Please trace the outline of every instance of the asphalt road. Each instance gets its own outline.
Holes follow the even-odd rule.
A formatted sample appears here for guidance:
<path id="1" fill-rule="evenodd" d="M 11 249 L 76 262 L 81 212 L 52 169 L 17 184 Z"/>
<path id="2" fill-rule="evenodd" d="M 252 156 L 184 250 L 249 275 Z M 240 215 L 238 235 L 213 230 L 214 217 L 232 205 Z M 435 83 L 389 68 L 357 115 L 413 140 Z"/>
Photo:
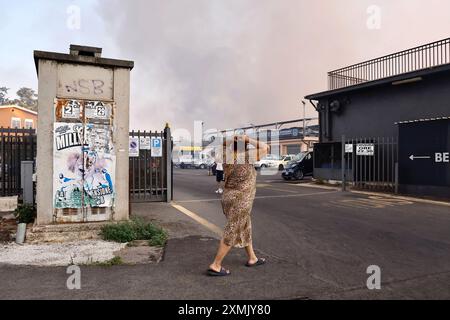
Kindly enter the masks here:
<path id="1" fill-rule="evenodd" d="M 383 284 L 389 284 L 389 297 L 408 298 L 450 298 L 450 284 L 441 292 L 440 285 L 441 277 L 450 278 L 450 206 L 445 206 L 398 199 L 382 196 L 373 196 L 306 187 L 305 183 L 287 183 L 277 176 L 259 176 L 257 193 L 252 218 L 255 246 L 265 257 L 277 259 L 297 268 L 299 273 L 304 273 L 329 285 L 338 291 L 344 291 L 343 297 L 368 298 L 377 296 L 366 288 L 368 266 L 375 265 L 380 266 Z M 175 173 L 176 188 L 175 201 L 184 207 L 220 227 L 225 226 L 225 219 L 221 212 L 221 206 L 213 193 L 213 177 L 207 177 L 204 172 L 192 170 L 180 170 Z M 410 292 L 409 285 L 420 281 L 421 287 L 418 292 Z M 336 298 L 340 296 L 330 292 L 323 295 Z"/>
<path id="2" fill-rule="evenodd" d="M 158 222 L 169 230 L 171 237 L 168 243 L 163 261 L 156 265 L 97 267 L 92 266 L 82 267 L 82 290 L 71 291 L 66 288 L 67 269 L 0 266 L 0 298 L 79 299 L 318 299 L 450 299 L 450 206 L 381 196 L 340 192 L 332 189 L 313 188 L 307 183 L 286 183 L 277 176 L 260 176 L 253 213 L 253 238 L 258 254 L 268 260 L 267 266 L 251 269 L 243 266 L 246 257 L 243 250 L 233 249 L 223 264 L 233 272 L 230 277 L 213 279 L 206 277 L 204 272 L 214 255 L 225 219 L 221 209 L 220 196 L 214 193 L 216 181 L 203 170 L 176 170 L 174 174 L 174 204 L 133 204 L 133 214 Z M 368 290 L 366 284 L 368 276 L 367 268 L 372 265 L 380 266 L 381 273 L 381 290 Z"/>

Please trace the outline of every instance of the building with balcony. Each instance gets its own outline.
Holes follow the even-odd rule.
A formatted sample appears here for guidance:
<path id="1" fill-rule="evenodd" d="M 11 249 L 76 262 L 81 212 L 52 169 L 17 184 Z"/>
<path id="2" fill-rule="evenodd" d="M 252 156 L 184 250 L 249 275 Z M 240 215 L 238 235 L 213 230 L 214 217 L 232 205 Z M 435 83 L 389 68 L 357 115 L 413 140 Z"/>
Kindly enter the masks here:
<path id="1" fill-rule="evenodd" d="M 315 177 L 326 180 L 340 180 L 342 176 L 342 159 L 346 160 L 347 180 L 358 180 L 357 164 L 357 148 L 351 141 L 365 141 L 376 150 L 371 156 L 359 159 L 370 164 L 358 169 L 373 177 L 366 180 L 367 184 L 377 183 L 377 176 L 382 176 L 383 166 L 389 161 L 390 172 L 387 179 L 409 193 L 415 190 L 423 194 L 432 189 L 436 191 L 431 195 L 450 193 L 450 168 L 442 164 L 436 165 L 431 161 L 433 154 L 424 155 L 423 161 L 416 160 L 417 170 L 428 170 L 429 175 L 447 175 L 445 181 L 434 184 L 429 178 L 426 183 L 419 179 L 415 182 L 410 179 L 407 184 L 397 178 L 404 176 L 404 170 L 414 154 L 408 155 L 407 159 L 403 159 L 409 151 L 405 150 L 399 154 L 399 149 L 406 145 L 405 135 L 401 135 L 401 124 L 419 122 L 434 123 L 428 120 L 436 120 L 450 123 L 450 38 L 438 41 L 332 71 L 328 73 L 328 90 L 306 96 L 315 107 L 319 114 L 319 143 L 315 145 Z M 445 140 L 443 149 L 450 148 L 444 145 L 450 143 L 450 137 L 430 136 L 428 132 L 416 146 L 423 144 L 424 153 L 427 145 L 436 145 L 436 139 Z M 385 159 L 385 155 L 376 153 L 378 141 L 392 141 L 391 159 Z M 345 154 L 342 149 L 344 136 L 350 152 L 354 157 Z M 448 150 L 436 150 L 434 152 L 448 152 Z M 397 164 L 399 172 L 393 171 Z M 410 152 L 421 152 L 418 146 L 415 151 Z M 421 136 L 419 131 L 414 136 Z M 403 136 L 403 143 L 398 137 Z M 382 157 L 381 161 L 375 157 Z"/>

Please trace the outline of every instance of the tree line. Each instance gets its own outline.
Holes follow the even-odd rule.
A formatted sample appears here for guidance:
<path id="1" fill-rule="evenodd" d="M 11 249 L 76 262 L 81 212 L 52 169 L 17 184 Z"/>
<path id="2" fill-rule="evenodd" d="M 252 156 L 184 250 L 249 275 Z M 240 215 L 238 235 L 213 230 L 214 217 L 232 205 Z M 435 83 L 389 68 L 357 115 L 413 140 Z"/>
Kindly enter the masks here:
<path id="1" fill-rule="evenodd" d="M 17 105 L 37 112 L 37 98 L 38 96 L 34 90 L 30 88 L 24 87 L 20 88 L 16 93 L 16 98 L 12 99 L 8 98 L 8 92 L 10 89 L 6 87 L 0 87 L 0 106 L 7 105 Z"/>

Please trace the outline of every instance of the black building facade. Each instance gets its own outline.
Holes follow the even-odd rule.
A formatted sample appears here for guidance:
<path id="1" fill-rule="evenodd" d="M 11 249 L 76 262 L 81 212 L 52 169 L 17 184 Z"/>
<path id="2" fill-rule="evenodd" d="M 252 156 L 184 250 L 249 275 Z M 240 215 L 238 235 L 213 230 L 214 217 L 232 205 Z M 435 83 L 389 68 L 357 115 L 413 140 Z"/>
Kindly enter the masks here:
<path id="1" fill-rule="evenodd" d="M 328 73 L 330 90 L 305 97 L 315 105 L 319 114 L 320 131 L 319 142 L 315 148 L 315 178 L 327 180 L 340 180 L 342 176 L 343 135 L 350 155 L 344 155 L 344 166 L 349 173 L 346 178 L 351 181 L 356 179 L 358 161 L 367 162 L 372 166 L 368 175 L 380 176 L 381 166 L 387 161 L 376 159 L 384 155 L 370 154 L 371 158 L 355 159 L 358 151 L 356 143 L 367 142 L 373 146 L 373 150 L 377 150 L 377 141 L 392 141 L 392 167 L 398 166 L 398 172 L 389 173 L 389 180 L 399 185 L 401 192 L 402 186 L 399 177 L 406 177 L 401 165 L 406 163 L 399 153 L 400 143 L 406 143 L 405 136 L 399 141 L 399 123 L 412 122 L 433 123 L 429 120 L 439 119 L 445 122 L 450 115 L 450 38 L 344 68 Z M 447 191 L 450 197 L 450 177 L 443 181 L 435 182 L 427 180 L 426 184 L 421 183 L 419 178 L 416 189 L 412 184 L 403 189 L 410 193 L 417 193 L 443 196 Z M 444 130 L 436 131 L 437 137 L 433 137 L 430 130 L 423 129 L 417 131 L 411 139 L 417 139 L 418 143 L 432 143 L 434 139 L 448 139 Z M 377 177 L 369 179 L 371 184 L 375 184 Z M 416 138 L 423 131 L 423 138 Z M 439 152 L 448 152 L 448 150 L 440 150 Z M 436 191 L 437 184 L 440 191 Z M 416 160 L 405 159 L 412 162 Z"/>

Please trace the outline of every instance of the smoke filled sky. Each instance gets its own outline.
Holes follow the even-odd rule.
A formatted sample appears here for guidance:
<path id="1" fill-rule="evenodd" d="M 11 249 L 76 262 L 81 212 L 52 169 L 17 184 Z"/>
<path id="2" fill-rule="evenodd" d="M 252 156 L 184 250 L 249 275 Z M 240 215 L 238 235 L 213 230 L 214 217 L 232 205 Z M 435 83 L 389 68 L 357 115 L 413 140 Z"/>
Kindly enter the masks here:
<path id="1" fill-rule="evenodd" d="M 326 72 L 337 68 L 448 37 L 450 28 L 450 2 L 446 0 L 250 0 L 79 0 L 35 0 L 0 0 L 2 15 L 0 30 L 2 37 L 0 56 L 0 86 L 8 86 L 13 94 L 21 85 L 38 89 L 32 53 L 36 49 L 50 51 L 67 52 L 71 43 L 103 47 L 103 57 L 135 60 L 135 68 L 132 72 L 131 129 L 161 129 L 167 121 L 174 127 L 192 129 L 194 120 L 205 120 L 205 128 L 226 128 L 298 118 L 302 116 L 301 99 L 308 94 L 326 90 L 327 81 Z M 315 116 L 314 109 L 308 105 L 307 116 Z M 76 18 L 77 12 L 79 8 L 79 25 Z"/>

